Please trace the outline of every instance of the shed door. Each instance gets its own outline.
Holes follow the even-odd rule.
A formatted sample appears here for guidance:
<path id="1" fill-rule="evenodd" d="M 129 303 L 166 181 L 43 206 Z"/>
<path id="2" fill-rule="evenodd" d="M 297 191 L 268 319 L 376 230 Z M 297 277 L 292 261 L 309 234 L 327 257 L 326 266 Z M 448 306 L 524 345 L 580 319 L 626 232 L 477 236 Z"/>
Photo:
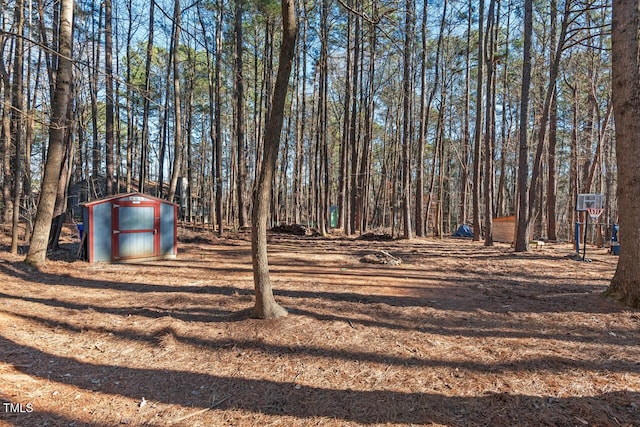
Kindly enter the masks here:
<path id="1" fill-rule="evenodd" d="M 112 259 L 115 261 L 129 259 L 160 256 L 160 209 L 158 203 L 147 202 L 114 201 L 112 205 Z"/>

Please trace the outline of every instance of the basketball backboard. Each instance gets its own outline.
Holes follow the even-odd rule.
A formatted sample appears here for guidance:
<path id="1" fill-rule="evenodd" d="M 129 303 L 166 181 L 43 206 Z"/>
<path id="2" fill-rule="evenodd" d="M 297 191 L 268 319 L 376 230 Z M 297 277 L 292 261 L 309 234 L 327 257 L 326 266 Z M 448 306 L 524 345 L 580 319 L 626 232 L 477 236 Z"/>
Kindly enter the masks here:
<path id="1" fill-rule="evenodd" d="M 578 194 L 576 206 L 576 211 L 585 211 L 589 208 L 604 208 L 604 194 L 595 194 L 587 193 L 585 194 Z"/>

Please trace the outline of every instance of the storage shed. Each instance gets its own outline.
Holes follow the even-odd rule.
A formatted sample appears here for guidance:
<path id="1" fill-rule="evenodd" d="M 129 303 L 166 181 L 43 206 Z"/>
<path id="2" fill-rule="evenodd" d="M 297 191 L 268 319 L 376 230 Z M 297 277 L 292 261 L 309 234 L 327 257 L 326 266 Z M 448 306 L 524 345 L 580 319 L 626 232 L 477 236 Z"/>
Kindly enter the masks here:
<path id="1" fill-rule="evenodd" d="M 510 243 L 511 244 L 515 242 L 516 216 L 512 216 L 493 218 L 492 228 L 493 234 L 493 240 L 496 242 Z"/>
<path id="2" fill-rule="evenodd" d="M 493 240 L 496 242 L 515 244 L 516 229 L 517 225 L 517 217 L 514 215 L 510 216 L 493 218 Z M 533 235 L 533 230 L 531 230 L 528 239 L 531 242 Z"/>
<path id="3" fill-rule="evenodd" d="M 91 262 L 124 262 L 130 260 L 147 260 L 169 258 L 175 258 L 177 254 L 177 229 L 178 205 L 140 193 L 129 193 L 96 200 L 82 204 L 82 212 L 84 237 L 83 242 L 85 259 Z"/>

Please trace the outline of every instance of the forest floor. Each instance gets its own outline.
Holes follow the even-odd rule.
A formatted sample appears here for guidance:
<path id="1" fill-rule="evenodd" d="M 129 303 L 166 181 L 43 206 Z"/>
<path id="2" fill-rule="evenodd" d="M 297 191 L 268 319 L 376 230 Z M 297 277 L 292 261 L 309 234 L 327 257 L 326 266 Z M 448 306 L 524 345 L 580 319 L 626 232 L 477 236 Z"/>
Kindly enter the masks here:
<path id="1" fill-rule="evenodd" d="M 3 237 L 0 259 L 0 425 L 7 426 L 169 426 L 278 426 L 421 425 L 450 426 L 640 426 L 640 313 L 601 296 L 613 274 L 618 259 L 602 249 L 588 247 L 589 263 L 575 261 L 569 244 L 548 244 L 525 254 L 517 254 L 506 244 L 488 248 L 477 242 L 452 238 L 383 241 L 269 235 L 272 280 L 277 300 L 289 310 L 289 316 L 275 321 L 251 320 L 246 316 L 254 301 L 249 236 L 202 237 L 184 232 L 177 260 L 122 264 L 90 264 L 74 259 L 78 247 L 69 234 L 63 250 L 39 272 L 29 268 L 7 251 L 7 236 Z M 399 265 L 362 264 L 361 258 L 382 250 L 404 261 Z"/>

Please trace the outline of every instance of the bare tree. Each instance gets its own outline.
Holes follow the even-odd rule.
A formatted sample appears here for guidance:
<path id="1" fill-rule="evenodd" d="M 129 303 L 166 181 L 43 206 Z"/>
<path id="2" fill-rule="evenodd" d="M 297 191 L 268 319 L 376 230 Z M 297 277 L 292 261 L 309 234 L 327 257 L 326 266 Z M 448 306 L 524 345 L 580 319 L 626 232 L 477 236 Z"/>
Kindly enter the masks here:
<path id="1" fill-rule="evenodd" d="M 42 184 L 41 193 L 29 249 L 25 262 L 38 267 L 45 264 L 47 247 L 60 174 L 64 148 L 65 129 L 67 125 L 67 108 L 70 96 L 72 73 L 72 33 L 74 0 L 61 0 L 60 7 L 59 23 L 60 33 L 59 40 L 58 63 L 54 97 L 51 112 L 51 120 L 49 128 L 49 146 Z"/>
<path id="2" fill-rule="evenodd" d="M 297 32 L 297 25 L 293 0 L 282 0 L 283 37 L 280 49 L 278 71 L 273 96 L 272 108 L 266 126 L 263 149 L 263 164 L 254 198 L 252 221 L 252 254 L 255 294 L 256 298 L 253 310 L 253 315 L 258 318 L 267 319 L 282 317 L 287 315 L 287 311 L 274 300 L 269 274 L 266 233 L 271 197 L 273 177 L 275 170 L 284 118 L 284 109 L 288 89 Z"/>

